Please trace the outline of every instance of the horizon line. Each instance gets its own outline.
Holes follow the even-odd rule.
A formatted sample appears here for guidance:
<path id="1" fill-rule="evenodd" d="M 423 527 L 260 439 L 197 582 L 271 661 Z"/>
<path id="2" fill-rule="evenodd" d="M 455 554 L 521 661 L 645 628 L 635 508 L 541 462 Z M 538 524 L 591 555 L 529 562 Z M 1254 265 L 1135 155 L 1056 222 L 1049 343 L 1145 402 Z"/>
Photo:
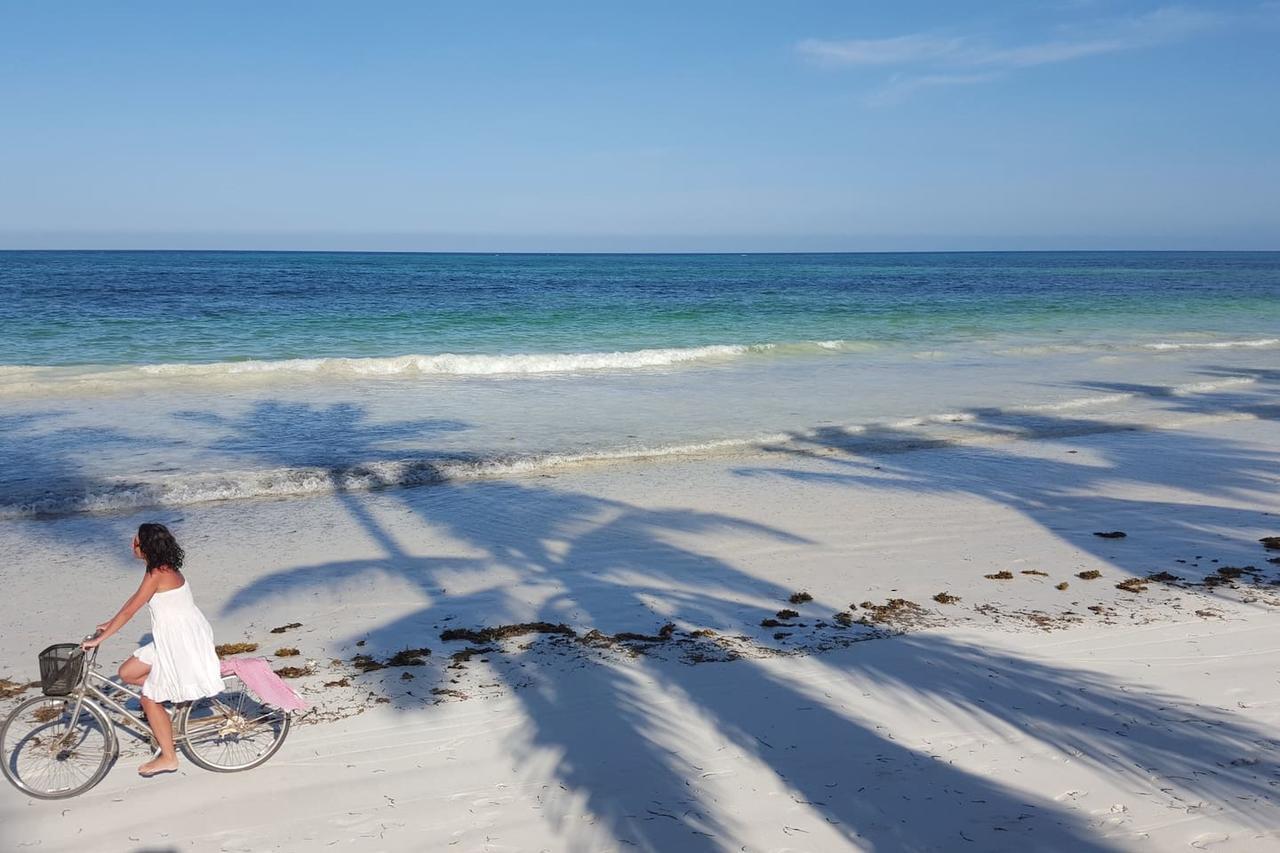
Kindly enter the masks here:
<path id="1" fill-rule="evenodd" d="M 763 256 L 796 255 L 957 254 L 1061 254 L 1080 253 L 1134 254 L 1149 253 L 1174 254 L 1239 254 L 1280 253 L 1280 248 L 1031 248 L 949 249 L 862 249 L 760 250 L 752 251 L 730 250 L 622 250 L 608 251 L 550 250 L 334 249 L 196 248 L 153 248 L 143 247 L 121 248 L 70 247 L 56 248 L 44 247 L 34 248 L 0 247 L 0 253 L 152 253 L 293 254 L 375 254 L 398 255 L 539 256 L 624 256 L 645 255 L 664 256 Z"/>

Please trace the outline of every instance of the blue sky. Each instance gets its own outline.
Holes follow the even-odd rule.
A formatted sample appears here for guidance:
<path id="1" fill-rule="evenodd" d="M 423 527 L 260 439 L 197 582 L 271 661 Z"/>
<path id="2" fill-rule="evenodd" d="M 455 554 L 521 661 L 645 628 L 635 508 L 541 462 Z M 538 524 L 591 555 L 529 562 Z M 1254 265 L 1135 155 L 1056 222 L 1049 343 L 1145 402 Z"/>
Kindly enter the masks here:
<path id="1" fill-rule="evenodd" d="M 0 247 L 303 248 L 516 251 L 767 251 L 1024 248 L 1280 248 L 1280 2 L 1155 3 L 1102 0 L 881 2 L 419 2 L 32 3 L 0 1 Z"/>

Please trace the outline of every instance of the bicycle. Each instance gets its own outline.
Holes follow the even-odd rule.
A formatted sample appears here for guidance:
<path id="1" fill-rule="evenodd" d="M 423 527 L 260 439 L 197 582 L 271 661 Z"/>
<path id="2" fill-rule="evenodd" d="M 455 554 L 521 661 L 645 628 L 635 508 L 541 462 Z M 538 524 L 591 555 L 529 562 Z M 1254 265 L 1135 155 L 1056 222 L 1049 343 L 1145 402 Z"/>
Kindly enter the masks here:
<path id="1" fill-rule="evenodd" d="M 144 715 L 130 711 L 123 703 L 141 698 L 140 690 L 116 682 L 96 672 L 97 647 L 88 657 L 78 644 L 56 644 L 40 653 L 42 695 L 23 702 L 11 712 L 0 727 L 0 768 L 10 783 L 28 795 L 42 799 L 67 799 L 91 789 L 105 777 L 119 754 L 118 728 L 157 747 Z M 179 704 L 172 712 L 175 745 L 197 766 L 214 772 L 237 772 L 260 766 L 279 750 L 291 726 L 290 713 L 261 703 L 233 674 L 223 678 L 224 691 L 216 696 Z"/>

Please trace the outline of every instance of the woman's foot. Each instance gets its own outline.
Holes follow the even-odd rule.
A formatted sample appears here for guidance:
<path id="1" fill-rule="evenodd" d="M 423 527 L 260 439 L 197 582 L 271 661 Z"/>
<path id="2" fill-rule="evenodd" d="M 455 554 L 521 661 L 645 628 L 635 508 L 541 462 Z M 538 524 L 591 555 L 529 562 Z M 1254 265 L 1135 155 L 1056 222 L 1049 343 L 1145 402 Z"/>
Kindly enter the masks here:
<path id="1" fill-rule="evenodd" d="M 139 766 L 138 771 L 139 775 L 146 777 L 150 777 L 163 773 L 167 773 L 176 771 L 178 767 L 178 762 L 176 756 L 165 758 L 162 754 L 149 761 Z"/>

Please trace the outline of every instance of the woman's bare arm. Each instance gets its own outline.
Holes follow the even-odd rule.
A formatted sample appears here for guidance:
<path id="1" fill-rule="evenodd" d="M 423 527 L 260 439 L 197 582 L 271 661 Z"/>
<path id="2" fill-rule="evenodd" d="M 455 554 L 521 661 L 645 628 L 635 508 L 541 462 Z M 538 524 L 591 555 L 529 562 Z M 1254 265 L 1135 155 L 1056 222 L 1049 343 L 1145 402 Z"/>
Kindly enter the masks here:
<path id="1" fill-rule="evenodd" d="M 99 632 L 96 637 L 82 644 L 84 648 L 93 648 L 124 627 L 144 604 L 148 602 L 158 589 L 159 579 L 155 573 L 146 573 L 137 591 L 127 600 L 114 617 L 107 622 L 98 626 Z"/>

